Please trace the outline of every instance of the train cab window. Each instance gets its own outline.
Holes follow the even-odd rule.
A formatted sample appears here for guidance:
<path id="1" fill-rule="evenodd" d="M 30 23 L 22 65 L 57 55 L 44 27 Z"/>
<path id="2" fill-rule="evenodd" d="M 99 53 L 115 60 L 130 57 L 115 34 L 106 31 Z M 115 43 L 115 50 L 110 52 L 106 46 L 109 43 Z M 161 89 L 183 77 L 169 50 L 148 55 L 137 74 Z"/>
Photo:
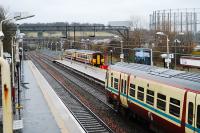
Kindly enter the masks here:
<path id="1" fill-rule="evenodd" d="M 181 116 L 180 115 L 180 100 L 178 100 L 174 98 L 170 98 L 169 112 L 171 114 L 177 117 Z"/>
<path id="2" fill-rule="evenodd" d="M 197 128 L 200 128 L 200 105 L 198 105 L 197 108 L 197 115 L 196 124 Z"/>
<path id="3" fill-rule="evenodd" d="M 130 84 L 130 93 L 129 91 L 130 96 L 135 97 L 135 85 L 134 84 Z"/>
<path id="4" fill-rule="evenodd" d="M 137 99 L 141 100 L 142 102 L 144 99 L 144 88 L 139 86 L 138 86 Z"/>
<path id="5" fill-rule="evenodd" d="M 193 123 L 193 103 L 191 102 L 189 102 L 188 107 L 188 124 L 192 125 Z"/>
<path id="6" fill-rule="evenodd" d="M 114 78 L 114 88 L 118 90 L 118 79 L 116 78 Z"/>
<path id="7" fill-rule="evenodd" d="M 113 87 L 113 77 L 111 77 L 111 87 Z"/>
<path id="8" fill-rule="evenodd" d="M 147 103 L 153 106 L 154 104 L 154 91 L 147 89 L 146 103 Z"/>
<path id="9" fill-rule="evenodd" d="M 162 110 L 165 111 L 166 109 L 166 96 L 160 93 L 158 93 L 157 96 L 157 108 Z"/>

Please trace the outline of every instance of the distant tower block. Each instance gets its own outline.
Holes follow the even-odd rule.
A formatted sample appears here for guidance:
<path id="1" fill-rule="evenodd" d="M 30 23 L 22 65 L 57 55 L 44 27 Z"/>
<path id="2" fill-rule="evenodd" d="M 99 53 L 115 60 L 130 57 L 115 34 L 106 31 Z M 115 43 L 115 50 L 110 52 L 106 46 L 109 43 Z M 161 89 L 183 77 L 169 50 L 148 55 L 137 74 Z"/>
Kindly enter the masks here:
<path id="1" fill-rule="evenodd" d="M 187 8 L 183 9 L 177 9 L 159 10 L 153 11 L 152 15 L 151 13 L 150 16 L 150 25 L 149 25 L 151 30 L 169 32 L 180 32 L 191 33 L 196 34 L 199 30 L 200 32 L 200 25 L 199 27 L 200 21 L 200 8 L 196 8 L 190 9 Z"/>

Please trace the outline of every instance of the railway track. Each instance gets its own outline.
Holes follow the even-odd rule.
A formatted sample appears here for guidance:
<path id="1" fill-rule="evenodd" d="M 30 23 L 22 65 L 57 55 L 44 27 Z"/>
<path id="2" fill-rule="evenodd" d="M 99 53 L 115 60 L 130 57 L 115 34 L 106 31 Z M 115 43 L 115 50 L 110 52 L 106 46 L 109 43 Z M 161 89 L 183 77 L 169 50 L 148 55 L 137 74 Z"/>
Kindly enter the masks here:
<path id="1" fill-rule="evenodd" d="M 76 119 L 80 124 L 85 131 L 89 133 L 112 133 L 113 131 L 97 116 L 82 102 L 80 101 L 78 97 L 73 94 L 63 83 L 56 73 L 54 72 L 53 71 L 51 67 L 47 67 L 49 66 L 40 60 L 42 59 L 37 56 L 34 57 L 28 56 L 34 63 L 39 65 L 46 70 L 47 70 L 47 74 L 48 72 L 62 87 L 63 88 L 55 89 L 54 89 L 60 98 L 66 106 L 71 112 Z"/>
<path id="2" fill-rule="evenodd" d="M 52 80 L 48 80 L 52 87 L 53 86 L 54 86 L 54 79 L 60 79 L 60 85 L 65 86 L 65 89 L 70 89 L 69 91 L 73 93 L 77 97 L 93 112 L 100 117 L 102 121 L 108 125 L 114 132 L 119 133 L 144 133 L 149 132 L 149 131 L 145 125 L 136 119 L 136 122 L 134 119 L 130 118 L 127 119 L 115 112 L 109 104 L 107 104 L 104 88 L 105 87 L 99 86 L 101 85 L 96 85 L 96 82 L 91 81 L 90 78 L 86 78 L 86 75 L 79 75 L 78 72 L 74 72 L 74 70 L 70 68 L 67 68 L 62 65 L 53 63 L 52 62 L 55 58 L 50 57 L 50 58 L 46 55 L 41 54 L 37 53 L 32 53 L 31 56 L 35 57 L 34 55 L 38 56 L 38 61 L 42 62 L 46 65 L 50 65 L 52 68 L 51 73 L 57 73 L 57 76 Z M 43 69 L 47 70 L 47 68 L 43 67 L 39 69 L 42 73 Z M 65 95 L 61 90 L 61 94 Z M 48 75 L 46 73 L 42 75 Z M 57 89 L 58 87 L 53 87 Z M 78 89 L 76 88 L 80 88 L 80 90 Z M 97 90 L 95 89 L 98 88 Z"/>
<path id="3" fill-rule="evenodd" d="M 114 108 L 109 104 L 108 104 L 106 100 L 104 84 L 103 85 L 96 81 L 95 80 L 95 79 L 90 77 L 85 74 L 78 72 L 78 71 L 59 63 L 54 64 L 52 62 L 54 58 L 51 57 L 49 58 L 46 56 L 40 54 L 40 58 L 49 63 L 53 65 L 56 70 L 57 68 L 57 72 L 58 71 L 62 70 L 61 74 L 66 78 L 80 87 L 89 93 L 102 102 L 107 106 L 112 109 Z M 84 82 L 84 84 L 83 85 L 80 81 Z M 76 79 L 72 78 L 75 77 Z"/>

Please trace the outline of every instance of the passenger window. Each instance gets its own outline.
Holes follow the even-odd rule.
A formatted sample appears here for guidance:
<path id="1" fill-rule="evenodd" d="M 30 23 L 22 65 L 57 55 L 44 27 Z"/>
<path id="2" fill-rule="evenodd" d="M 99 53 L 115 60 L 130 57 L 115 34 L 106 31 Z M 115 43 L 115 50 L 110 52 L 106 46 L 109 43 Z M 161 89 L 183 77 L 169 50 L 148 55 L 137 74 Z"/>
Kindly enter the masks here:
<path id="1" fill-rule="evenodd" d="M 154 104 L 154 91 L 147 89 L 146 103 L 147 103 L 153 106 Z"/>
<path id="2" fill-rule="evenodd" d="M 157 108 L 158 108 L 164 111 L 166 110 L 166 96 L 162 94 L 158 93 L 157 96 Z"/>
<path id="3" fill-rule="evenodd" d="M 109 78 L 109 74 L 107 70 L 106 75 L 106 79 L 105 77 L 106 81 L 106 88 L 108 88 Z"/>
<path id="4" fill-rule="evenodd" d="M 196 124 L 197 128 L 200 128 L 200 105 L 198 105 L 197 110 L 197 117 Z"/>
<path id="5" fill-rule="evenodd" d="M 191 102 L 189 102 L 188 107 L 188 124 L 192 125 L 193 123 L 193 103 Z"/>
<path id="6" fill-rule="evenodd" d="M 111 77 L 111 87 L 113 87 L 113 77 Z"/>
<path id="7" fill-rule="evenodd" d="M 169 112 L 171 114 L 177 117 L 181 116 L 180 115 L 180 100 L 174 99 L 175 98 L 170 98 Z"/>
<path id="8" fill-rule="evenodd" d="M 138 86 L 137 99 L 141 100 L 142 102 L 144 99 L 144 88 L 139 86 Z"/>
<path id="9" fill-rule="evenodd" d="M 127 84 L 126 80 L 124 80 L 124 94 L 126 94 L 126 88 Z"/>
<path id="10" fill-rule="evenodd" d="M 114 78 L 114 88 L 118 90 L 118 79 L 116 78 Z"/>
<path id="11" fill-rule="evenodd" d="M 134 84 L 130 84 L 130 93 L 129 91 L 130 96 L 135 97 L 135 85 Z"/>
<path id="12" fill-rule="evenodd" d="M 123 93 L 123 89 L 124 81 L 122 78 L 121 83 L 121 93 Z"/>

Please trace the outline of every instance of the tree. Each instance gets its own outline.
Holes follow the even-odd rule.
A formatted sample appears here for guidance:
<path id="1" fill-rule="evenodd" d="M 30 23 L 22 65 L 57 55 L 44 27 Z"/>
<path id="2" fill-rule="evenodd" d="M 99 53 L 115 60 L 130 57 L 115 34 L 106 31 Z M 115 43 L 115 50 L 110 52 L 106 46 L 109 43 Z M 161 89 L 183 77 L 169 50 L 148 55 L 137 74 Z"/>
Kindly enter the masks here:
<path id="1" fill-rule="evenodd" d="M 3 44 L 4 52 L 5 52 L 11 53 L 11 46 L 12 38 L 15 34 L 15 27 L 14 23 L 7 21 L 8 22 L 4 22 L 2 28 L 4 35 L 5 36 L 3 40 Z M 0 7 L 0 21 L 4 20 L 5 18 L 6 20 L 7 12 L 1 5 Z"/>

